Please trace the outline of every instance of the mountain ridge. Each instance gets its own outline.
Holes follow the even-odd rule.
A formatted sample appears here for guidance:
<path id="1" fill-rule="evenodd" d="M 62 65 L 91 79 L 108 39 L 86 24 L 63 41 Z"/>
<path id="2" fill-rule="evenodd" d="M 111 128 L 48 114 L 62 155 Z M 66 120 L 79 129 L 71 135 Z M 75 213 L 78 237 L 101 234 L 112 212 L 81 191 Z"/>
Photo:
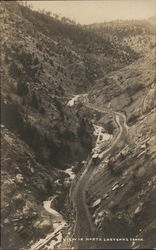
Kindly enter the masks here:
<path id="1" fill-rule="evenodd" d="M 143 141 L 138 138 L 144 133 L 151 137 L 151 145 L 147 147 L 147 151 L 141 158 L 142 164 L 146 164 L 154 151 L 154 126 L 151 130 L 151 134 L 144 127 L 144 119 L 149 127 L 153 125 L 155 102 L 154 55 L 155 45 L 152 30 L 140 25 L 135 31 L 134 25 L 130 23 L 126 32 L 122 27 L 113 27 L 104 34 L 97 31 L 88 30 L 88 28 L 61 20 L 33 10 L 16 2 L 6 2 L 1 3 L 0 15 L 2 22 L 1 30 L 4 34 L 1 41 L 1 51 L 2 73 L 1 104 L 2 116 L 1 120 L 2 140 L 2 190 L 3 194 L 2 201 L 2 226 L 3 248 L 12 249 L 26 248 L 27 244 L 31 244 L 43 237 L 50 231 L 54 230 L 54 218 L 45 212 L 42 202 L 57 193 L 57 197 L 55 206 L 67 219 L 69 224 L 73 223 L 73 212 L 69 204 L 69 189 L 72 182 L 65 170 L 74 165 L 75 174 L 83 170 L 84 161 L 90 153 L 95 143 L 94 124 L 102 125 L 106 131 L 114 136 L 117 131 L 111 115 L 101 115 L 96 111 L 88 108 L 85 103 L 88 99 L 82 99 L 72 106 L 67 105 L 76 94 L 88 94 L 89 100 L 95 107 L 102 108 L 108 107 L 125 113 L 131 127 L 127 140 L 132 137 L 132 142 L 129 146 L 131 152 L 138 146 L 137 157 L 139 155 Z M 121 173 L 120 164 L 125 171 L 124 163 L 126 162 L 118 152 L 123 149 L 124 140 L 121 140 L 116 150 L 116 160 L 112 155 L 106 174 L 112 183 Z M 97 190 L 93 190 L 98 176 L 95 177 L 88 193 L 88 204 L 92 202 L 91 196 L 95 199 Z M 139 165 L 135 166 L 134 175 L 145 178 L 145 166 L 139 171 Z M 102 221 L 104 229 L 107 224 L 114 232 L 111 215 L 106 222 Z M 150 164 L 149 178 L 153 178 L 153 167 L 154 157 Z M 118 204 L 115 209 L 112 204 L 108 202 L 108 213 L 116 209 L 118 214 Z M 100 188 L 104 193 L 103 179 L 100 179 Z M 92 215 L 98 216 L 98 211 L 90 211 Z M 148 232 L 148 225 L 153 217 L 152 214 L 146 226 Z M 129 171 L 126 178 L 131 181 Z M 133 197 L 134 201 L 139 207 L 139 202 Z M 144 233 L 145 226 L 140 223 Z M 116 30 L 116 41 L 114 37 L 114 30 Z M 149 183 L 153 187 L 154 179 Z M 146 59 L 144 51 L 148 52 Z M 110 183 L 105 187 L 110 189 Z M 122 32 L 123 39 L 119 39 Z M 100 209 L 104 210 L 103 203 Z M 139 141 L 136 146 L 135 139 Z M 128 190 L 125 196 L 130 194 Z M 139 134 L 137 138 L 135 131 Z M 138 132 L 140 127 L 142 132 Z"/>

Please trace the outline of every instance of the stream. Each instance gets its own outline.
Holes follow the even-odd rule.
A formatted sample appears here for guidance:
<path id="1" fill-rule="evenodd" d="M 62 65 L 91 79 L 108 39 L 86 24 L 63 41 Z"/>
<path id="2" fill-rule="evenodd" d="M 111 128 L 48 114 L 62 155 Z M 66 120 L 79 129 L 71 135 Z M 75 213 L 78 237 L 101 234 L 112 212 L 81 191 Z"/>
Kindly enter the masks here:
<path id="1" fill-rule="evenodd" d="M 45 210 L 53 216 L 54 216 L 55 220 L 53 224 L 54 231 L 53 232 L 48 234 L 44 239 L 41 239 L 36 243 L 32 246 L 31 245 L 31 250 L 47 249 L 51 250 L 55 248 L 55 246 L 61 243 L 62 239 L 63 239 L 61 230 L 66 226 L 66 222 L 61 214 L 59 213 L 55 210 L 51 208 L 51 203 L 53 202 L 54 198 L 54 197 L 50 199 L 47 199 L 49 200 L 43 202 L 43 207 L 44 205 Z"/>
<path id="2" fill-rule="evenodd" d="M 68 225 L 67 224 L 62 215 L 54 209 L 51 207 L 56 196 L 49 197 L 49 198 L 43 202 L 43 206 L 46 211 L 51 215 L 54 217 L 54 221 L 53 226 L 54 231 L 53 232 L 48 234 L 45 238 L 41 239 L 31 246 L 31 250 L 37 250 L 42 249 L 50 250 L 54 249 L 59 245 L 60 245 L 63 239 L 62 230 L 64 228 Z M 70 181 L 71 181 L 75 178 L 75 174 L 73 171 L 73 165 L 72 167 L 65 170 L 64 172 L 68 174 L 69 176 Z"/>
<path id="3" fill-rule="evenodd" d="M 44 239 L 41 239 L 37 242 L 31 246 L 31 250 L 40 250 L 38 249 L 46 250 L 50 250 L 54 249 L 60 245 L 63 240 L 62 229 L 66 227 L 68 225 L 67 224 L 62 215 L 51 207 L 56 196 L 52 196 L 54 197 L 50 197 L 45 201 L 43 202 L 43 206 L 46 211 L 51 215 L 54 217 L 54 221 L 53 226 L 54 231 L 53 232 L 48 234 Z M 112 139 L 113 135 L 106 133 L 102 127 L 94 124 L 94 135 L 98 137 L 97 138 L 95 146 L 93 150 L 94 154 L 99 154 L 101 144 Z M 88 102 L 88 95 L 86 94 L 82 94 L 80 95 L 75 95 L 67 104 L 69 107 L 73 106 L 76 102 L 80 101 L 81 102 Z M 73 171 L 73 165 L 72 167 L 65 170 L 64 172 L 68 174 L 69 176 L 69 181 L 72 182 L 75 178 L 75 174 Z"/>

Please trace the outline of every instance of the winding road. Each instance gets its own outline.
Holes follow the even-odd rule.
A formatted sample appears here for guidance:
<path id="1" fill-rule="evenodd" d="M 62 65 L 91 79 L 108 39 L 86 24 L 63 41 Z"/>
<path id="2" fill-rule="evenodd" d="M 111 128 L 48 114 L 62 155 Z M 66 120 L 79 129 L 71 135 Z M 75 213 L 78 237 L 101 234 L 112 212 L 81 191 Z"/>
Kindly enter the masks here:
<path id="1" fill-rule="evenodd" d="M 74 211 L 76 215 L 76 220 L 74 225 L 72 238 L 76 238 L 76 240 L 72 242 L 66 249 L 96 249 L 96 242 L 92 241 L 88 241 L 84 240 L 84 239 L 89 238 L 94 238 L 98 236 L 97 233 L 96 228 L 92 220 L 88 207 L 86 203 L 86 191 L 91 178 L 94 176 L 94 173 L 97 169 L 94 164 L 92 158 L 91 154 L 87 161 L 85 169 L 80 173 L 79 178 L 76 179 L 76 183 L 74 180 L 69 193 L 70 200 L 73 206 Z M 103 158 L 107 157 L 111 152 L 115 146 L 119 141 L 123 133 L 127 132 L 129 128 L 126 121 L 126 117 L 123 113 L 117 112 L 107 109 L 102 110 L 95 107 L 88 103 L 87 102 L 86 106 L 91 109 L 104 114 L 108 113 L 111 114 L 114 118 L 118 131 L 112 140 L 111 146 L 104 151 L 100 153 L 100 157 Z M 57 234 L 61 232 L 65 225 L 65 222 L 59 213 L 50 207 L 51 201 L 49 200 L 44 203 L 44 208 L 50 213 L 61 219 L 62 223 L 55 229 L 55 231 L 47 235 L 45 239 L 42 239 L 31 246 L 31 249 L 34 250 L 44 249 L 50 244 L 52 248 L 53 243 L 53 239 L 55 238 Z M 62 243 L 59 249 L 63 249 L 64 245 Z M 98 135 L 97 140 L 98 142 L 99 137 Z M 83 241 L 81 241 L 82 237 Z"/>
<path id="2" fill-rule="evenodd" d="M 73 205 L 73 207 L 76 213 L 76 221 L 73 234 L 73 237 L 77 239 L 74 243 L 73 245 L 74 249 L 95 249 L 97 244 L 93 242 L 95 241 L 86 241 L 86 238 L 96 238 L 97 234 L 96 229 L 93 223 L 88 207 L 86 203 L 86 192 L 91 176 L 92 178 L 96 169 L 96 168 L 92 160 L 92 159 L 91 155 L 86 165 L 86 167 L 73 189 L 71 193 L 71 198 Z M 111 146 L 101 153 L 100 155 L 103 158 L 107 157 L 112 151 L 115 146 L 119 141 L 120 140 L 122 135 L 127 132 L 129 128 L 126 121 L 126 116 L 122 113 L 106 109 L 105 110 L 101 110 L 97 108 L 90 106 L 86 106 L 98 112 L 104 113 L 108 112 L 112 114 L 114 117 L 115 122 L 118 128 L 118 130 L 117 134 L 112 141 Z M 81 238 L 83 238 L 82 242 Z"/>

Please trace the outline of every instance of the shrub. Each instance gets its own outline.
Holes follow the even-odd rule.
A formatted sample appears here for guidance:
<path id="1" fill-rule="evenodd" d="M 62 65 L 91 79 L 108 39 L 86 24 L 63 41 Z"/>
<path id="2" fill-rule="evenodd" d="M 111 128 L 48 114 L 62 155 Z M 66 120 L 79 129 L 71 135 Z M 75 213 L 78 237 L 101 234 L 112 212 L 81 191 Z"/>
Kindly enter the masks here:
<path id="1" fill-rule="evenodd" d="M 27 142 L 25 143 L 29 143 L 27 144 L 34 149 L 36 153 L 39 153 L 40 148 L 42 145 L 42 139 L 39 132 L 38 132 L 37 128 L 33 126 L 28 122 L 28 124 L 27 122 L 24 130 L 22 134 L 23 139 Z"/>
<path id="2" fill-rule="evenodd" d="M 37 45 L 36 43 L 37 50 L 38 48 L 41 52 L 43 49 L 42 45 L 38 43 Z"/>
<path id="3" fill-rule="evenodd" d="M 9 72 L 11 76 L 15 78 L 20 77 L 22 72 L 20 66 L 14 62 L 13 61 L 10 65 Z"/>
<path id="4" fill-rule="evenodd" d="M 54 100 L 55 105 L 60 114 L 61 118 L 64 119 L 64 112 L 63 107 L 60 101 L 55 97 Z"/>
<path id="5" fill-rule="evenodd" d="M 86 125 L 84 119 L 82 119 L 80 123 L 80 127 L 79 125 L 77 132 L 79 137 L 81 137 L 85 136 L 86 132 Z"/>
<path id="6" fill-rule="evenodd" d="M 58 93 L 61 93 L 59 94 L 64 95 L 64 91 L 65 92 L 62 86 L 59 85 L 57 88 L 58 89 Z M 61 80 L 62 82 L 62 79 Z"/>
<path id="7" fill-rule="evenodd" d="M 136 83 L 127 87 L 127 89 L 129 96 L 132 96 L 136 94 L 136 92 L 141 91 L 144 87 L 144 85 L 140 83 L 136 82 Z"/>
<path id="8" fill-rule="evenodd" d="M 28 87 L 26 83 L 27 82 L 18 82 L 17 87 L 17 94 L 20 96 L 24 96 L 28 94 Z"/>
<path id="9" fill-rule="evenodd" d="M 52 59 L 50 59 L 50 62 L 51 66 L 54 66 L 54 63 Z"/>
<path id="10" fill-rule="evenodd" d="M 32 106 L 37 109 L 39 108 L 39 105 L 37 97 L 35 93 L 33 91 L 32 98 Z"/>
<path id="11" fill-rule="evenodd" d="M 39 61 L 37 57 L 35 57 L 34 60 L 33 64 L 35 65 L 39 64 Z"/>
<path id="12" fill-rule="evenodd" d="M 9 63 L 8 56 L 9 55 L 5 54 L 5 59 L 4 59 L 6 64 L 8 64 Z"/>
<path id="13" fill-rule="evenodd" d="M 109 121 L 106 125 L 105 123 L 105 128 L 109 134 L 113 134 L 115 127 L 112 121 Z"/>
<path id="14" fill-rule="evenodd" d="M 67 129 L 66 129 L 62 135 L 63 138 L 67 140 L 72 141 L 76 138 L 75 137 L 74 133 L 70 131 Z"/>
<path id="15" fill-rule="evenodd" d="M 139 115 L 134 113 L 129 117 L 128 122 L 128 123 L 132 124 L 135 123 Z"/>
<path id="16" fill-rule="evenodd" d="M 42 108 L 41 106 L 40 110 L 39 110 L 42 115 L 45 115 L 46 112 L 43 106 Z"/>
<path id="17" fill-rule="evenodd" d="M 7 127 L 11 129 L 14 129 L 20 131 L 23 126 L 23 120 L 19 110 L 19 107 L 17 105 L 13 104 L 5 104 L 4 101 L 1 101 L 1 123 L 5 125 Z"/>

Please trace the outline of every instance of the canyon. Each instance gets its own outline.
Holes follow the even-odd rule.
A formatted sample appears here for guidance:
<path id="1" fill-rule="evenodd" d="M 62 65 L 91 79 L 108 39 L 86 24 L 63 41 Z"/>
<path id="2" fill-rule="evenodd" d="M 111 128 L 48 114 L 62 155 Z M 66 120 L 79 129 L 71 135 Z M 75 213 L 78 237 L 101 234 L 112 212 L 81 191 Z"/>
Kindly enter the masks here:
<path id="1" fill-rule="evenodd" d="M 142 249 L 155 248 L 156 221 L 155 216 L 156 205 L 155 201 L 156 189 L 156 100 L 155 23 L 150 20 L 115 21 L 84 26 L 55 17 L 41 11 L 35 11 L 23 3 L 3 1 L 0 6 L 1 32 L 5 34 L 1 40 L 1 164 L 2 200 L 1 212 L 2 222 L 2 249 L 36 250 L 41 249 Z M 119 239 L 129 239 L 119 241 L 107 240 L 112 238 Z M 102 240 L 92 240 L 97 238 Z"/>

